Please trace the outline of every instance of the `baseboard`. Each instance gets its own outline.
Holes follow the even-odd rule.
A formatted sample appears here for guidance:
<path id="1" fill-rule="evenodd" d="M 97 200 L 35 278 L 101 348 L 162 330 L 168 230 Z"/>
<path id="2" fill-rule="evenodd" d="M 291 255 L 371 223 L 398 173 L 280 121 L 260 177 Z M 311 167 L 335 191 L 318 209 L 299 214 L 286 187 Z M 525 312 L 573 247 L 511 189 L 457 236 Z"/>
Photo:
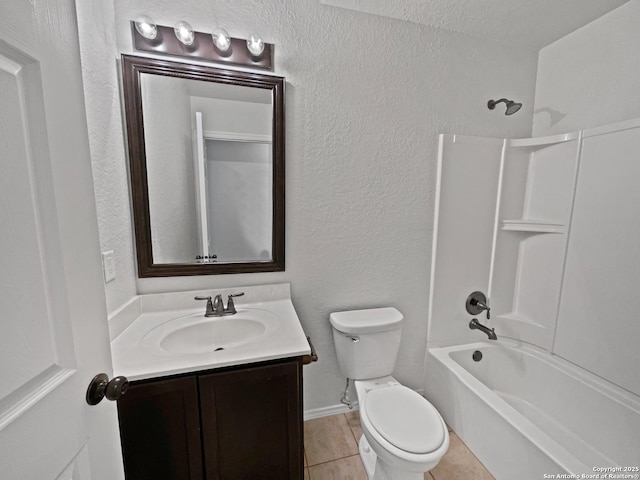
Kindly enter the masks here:
<path id="1" fill-rule="evenodd" d="M 352 411 L 358 410 L 358 402 L 354 400 L 353 405 L 353 409 L 349 409 L 349 407 L 343 404 L 339 404 L 326 407 L 316 408 L 318 409 L 305 410 L 303 414 L 303 419 L 304 421 L 327 416 L 335 415 Z M 418 389 L 416 390 L 420 395 L 424 396 L 424 389 Z"/>
<path id="2" fill-rule="evenodd" d="M 350 410 L 347 405 L 341 404 L 335 405 L 314 409 L 304 411 L 303 416 L 304 421 L 317 418 L 345 413 L 350 411 L 354 411 L 358 409 L 358 403 L 353 401 L 353 409 Z"/>

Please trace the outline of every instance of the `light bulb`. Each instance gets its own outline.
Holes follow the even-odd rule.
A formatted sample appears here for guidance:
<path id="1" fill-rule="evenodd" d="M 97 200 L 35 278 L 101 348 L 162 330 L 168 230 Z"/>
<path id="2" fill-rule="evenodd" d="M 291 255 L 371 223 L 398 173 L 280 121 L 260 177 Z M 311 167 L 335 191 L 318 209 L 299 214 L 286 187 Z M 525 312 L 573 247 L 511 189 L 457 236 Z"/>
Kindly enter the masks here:
<path id="1" fill-rule="evenodd" d="M 174 30 L 175 34 L 178 40 L 185 45 L 189 46 L 193 44 L 195 36 L 193 28 L 190 24 L 185 21 L 180 21 L 174 25 Z"/>
<path id="2" fill-rule="evenodd" d="M 250 53 L 255 57 L 260 56 L 264 50 L 264 42 L 260 36 L 255 34 L 251 34 L 247 40 L 247 47 Z"/>
<path id="3" fill-rule="evenodd" d="M 152 40 L 157 37 L 157 27 L 154 21 L 149 17 L 145 15 L 141 15 L 136 18 L 134 23 L 135 27 L 139 34 L 148 39 Z"/>
<path id="4" fill-rule="evenodd" d="M 217 28 L 219 29 L 214 30 L 212 34 L 212 39 L 214 44 L 216 48 L 222 52 L 228 51 L 231 45 L 231 38 L 226 30 L 222 28 Z"/>

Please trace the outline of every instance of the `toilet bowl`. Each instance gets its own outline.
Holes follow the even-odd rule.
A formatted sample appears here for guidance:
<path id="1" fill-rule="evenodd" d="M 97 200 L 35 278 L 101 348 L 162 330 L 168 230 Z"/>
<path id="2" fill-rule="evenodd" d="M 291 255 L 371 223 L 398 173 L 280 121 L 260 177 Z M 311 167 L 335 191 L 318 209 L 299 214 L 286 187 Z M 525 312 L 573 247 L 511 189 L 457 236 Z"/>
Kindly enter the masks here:
<path id="1" fill-rule="evenodd" d="M 449 447 L 449 437 L 446 425 L 436 409 L 426 399 L 416 392 L 402 385 L 390 376 L 377 379 L 357 380 L 355 384 L 360 410 L 360 419 L 363 435 L 359 443 L 359 451 L 370 479 L 423 479 L 423 473 L 435 467 Z"/>
<path id="2" fill-rule="evenodd" d="M 375 480 L 400 480 L 423 479 L 423 473 L 435 467 L 449 447 L 449 437 L 446 425 L 437 410 L 421 395 L 398 382 L 392 375 L 400 342 L 402 315 L 394 308 L 383 308 L 332 313 L 330 317 L 339 365 L 344 376 L 354 380 L 360 411 L 360 417 L 363 434 L 359 442 L 359 452 L 369 478 Z"/>

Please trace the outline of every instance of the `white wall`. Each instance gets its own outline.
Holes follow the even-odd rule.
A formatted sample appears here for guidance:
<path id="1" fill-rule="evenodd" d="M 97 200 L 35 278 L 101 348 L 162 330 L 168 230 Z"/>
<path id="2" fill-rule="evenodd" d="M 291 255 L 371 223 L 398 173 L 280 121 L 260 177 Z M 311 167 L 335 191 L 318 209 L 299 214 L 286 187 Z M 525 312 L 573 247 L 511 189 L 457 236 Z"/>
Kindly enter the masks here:
<path id="1" fill-rule="evenodd" d="M 305 410 L 337 404 L 343 381 L 338 370 L 328 318 L 331 311 L 388 305 L 397 307 L 407 318 L 396 372 L 398 379 L 415 388 L 421 387 L 425 349 L 438 134 L 454 132 L 474 135 L 520 137 L 530 135 L 537 53 L 420 25 L 321 5 L 316 0 L 245 2 L 157 0 L 115 0 L 116 24 L 105 26 L 111 19 L 81 8 L 80 23 L 97 23 L 99 29 L 116 29 L 118 52 L 107 39 L 93 39 L 94 32 L 87 28 L 80 37 L 85 44 L 100 43 L 97 56 L 85 49 L 85 79 L 89 117 L 121 115 L 113 98 L 117 90 L 117 74 L 112 67 L 119 52 L 131 53 L 129 20 L 144 12 L 166 26 L 184 17 L 198 30 L 210 31 L 214 22 L 226 28 L 232 36 L 244 37 L 256 30 L 275 46 L 275 74 L 286 76 L 286 189 L 286 271 L 275 273 L 148 279 L 137 279 L 136 288 L 139 293 L 283 282 L 291 282 L 293 300 L 306 332 L 312 337 L 321 360 L 305 369 Z M 116 133 L 90 120 L 89 125 L 94 142 L 112 142 L 109 151 L 117 153 L 105 159 L 99 150 L 94 153 L 94 163 L 115 162 L 119 173 L 96 170 L 97 191 L 117 191 L 118 201 L 126 202 L 127 188 L 120 125 Z M 128 212 L 101 216 L 101 235 L 108 236 L 115 232 L 124 243 L 132 241 Z M 505 96 L 524 102 L 524 108 L 511 118 L 486 108 L 487 99 Z M 130 257 L 132 250 L 117 249 L 116 254 L 122 266 L 118 274 L 130 281 L 136 277 Z M 111 309 L 125 300 L 120 291 L 107 290 Z M 97 86 L 102 85 L 112 96 L 105 98 Z M 104 72 L 95 79 L 92 71 Z"/>
<path id="2" fill-rule="evenodd" d="M 640 117 L 640 96 L 638 92 L 638 80 L 640 76 L 640 0 L 632 0 L 608 14 L 548 46 L 540 50 L 537 78 L 533 127 L 533 135 L 537 136 L 574 131 Z"/>
<path id="3" fill-rule="evenodd" d="M 199 111 L 203 113 L 203 127 L 205 131 L 214 131 L 232 133 L 264 135 L 272 136 L 272 105 L 268 104 L 200 97 L 195 96 L 191 98 L 191 113 Z"/>

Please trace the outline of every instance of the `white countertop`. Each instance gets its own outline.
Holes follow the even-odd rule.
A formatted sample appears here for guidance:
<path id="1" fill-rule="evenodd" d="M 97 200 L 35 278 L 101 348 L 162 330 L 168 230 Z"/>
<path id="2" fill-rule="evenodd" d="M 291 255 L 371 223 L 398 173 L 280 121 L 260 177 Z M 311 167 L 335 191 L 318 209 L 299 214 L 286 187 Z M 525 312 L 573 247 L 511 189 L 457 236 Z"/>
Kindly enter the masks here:
<path id="1" fill-rule="evenodd" d="M 310 347 L 291 301 L 289 284 L 274 285 L 163 294 L 144 295 L 139 297 L 139 316 L 111 342 L 114 375 L 124 375 L 131 381 L 139 380 L 264 361 L 306 355 L 310 354 Z M 236 307 L 239 313 L 244 309 L 266 310 L 277 316 L 279 321 L 277 327 L 267 335 L 255 342 L 219 351 L 179 354 L 158 351 L 144 346 L 143 340 L 149 332 L 179 317 L 205 312 L 205 302 L 194 301 L 193 296 L 213 296 L 220 294 L 226 299 L 227 294 L 244 290 L 245 296 L 236 298 Z"/>

